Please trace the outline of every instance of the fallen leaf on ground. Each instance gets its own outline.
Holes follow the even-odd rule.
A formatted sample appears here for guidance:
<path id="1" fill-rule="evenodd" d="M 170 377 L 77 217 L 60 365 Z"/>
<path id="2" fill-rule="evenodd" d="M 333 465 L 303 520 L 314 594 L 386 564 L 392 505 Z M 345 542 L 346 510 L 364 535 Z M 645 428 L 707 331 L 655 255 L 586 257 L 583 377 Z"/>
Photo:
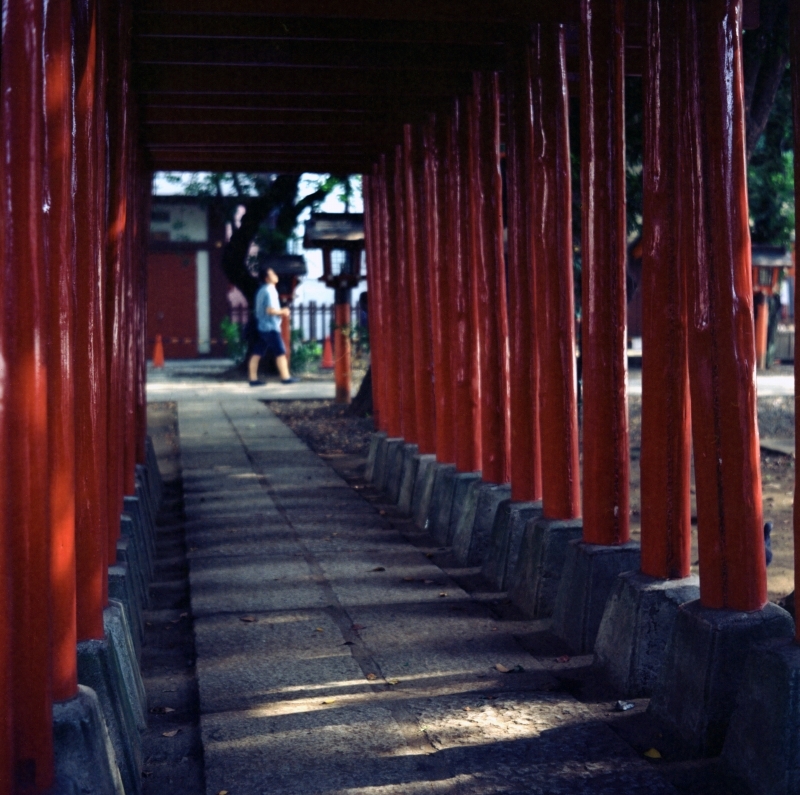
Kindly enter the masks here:
<path id="1" fill-rule="evenodd" d="M 464 708 L 463 706 L 463 710 L 468 712 L 471 711 L 471 707 L 467 706 L 465 706 Z"/>
<path id="2" fill-rule="evenodd" d="M 319 627 L 318 627 L 314 630 L 317 632 L 322 632 L 324 631 L 323 628 Z"/>
<path id="3" fill-rule="evenodd" d="M 379 515 L 384 516 L 388 515 L 386 514 L 388 513 L 384 510 L 380 510 L 379 513 Z"/>
<path id="4" fill-rule="evenodd" d="M 226 790 L 220 790 L 218 794 L 216 795 L 228 795 L 228 791 Z"/>
<path id="5" fill-rule="evenodd" d="M 499 663 L 495 665 L 496 670 L 502 673 L 508 673 L 511 669 Z"/>
<path id="6" fill-rule="evenodd" d="M 426 553 L 426 557 L 428 558 L 432 558 L 434 553 Z"/>
<path id="7" fill-rule="evenodd" d="M 440 592 L 439 595 L 439 597 L 446 597 L 449 595 L 445 592 Z"/>
<path id="8" fill-rule="evenodd" d="M 371 672 L 366 675 L 366 679 L 370 681 L 373 681 L 377 679 L 377 675 Z"/>
<path id="9" fill-rule="evenodd" d="M 653 759 L 659 759 L 663 757 L 658 750 L 654 748 L 651 748 L 645 751 L 643 755 L 648 758 Z"/>
<path id="10" fill-rule="evenodd" d="M 174 708 L 163 706 L 158 706 L 150 709 L 150 712 L 154 714 L 167 714 L 175 712 Z"/>
<path id="11" fill-rule="evenodd" d="M 258 621 L 255 617 L 251 616 L 243 616 L 245 617 L 240 617 L 240 621 L 247 623 L 250 623 Z"/>
<path id="12" fill-rule="evenodd" d="M 370 571 L 377 572 L 382 572 L 386 571 L 385 567 L 381 566 L 379 566 L 374 568 Z"/>
<path id="13" fill-rule="evenodd" d="M 346 641 L 341 645 L 350 646 L 354 645 L 354 643 L 350 641 Z"/>
<path id="14" fill-rule="evenodd" d="M 556 662 L 560 663 L 564 663 L 569 662 L 571 656 L 567 655 L 563 655 L 556 658 Z"/>
<path id="15" fill-rule="evenodd" d="M 175 736 L 182 730 L 178 729 L 175 729 L 177 730 L 173 730 L 166 732 L 162 733 L 162 736 L 170 738 Z"/>
<path id="16" fill-rule="evenodd" d="M 326 699 L 321 702 L 323 704 L 331 704 L 335 702 L 335 699 L 333 698 L 328 698 L 330 699 Z"/>
<path id="17" fill-rule="evenodd" d="M 412 577 L 404 577 L 403 580 L 405 582 L 413 582 L 417 581 L 416 578 Z"/>
<path id="18" fill-rule="evenodd" d="M 498 628 L 496 627 L 491 627 L 491 631 L 498 631 Z"/>
<path id="19" fill-rule="evenodd" d="M 183 618 L 188 617 L 188 613 L 186 612 L 184 612 L 180 614 L 180 617 Z"/>
<path id="20" fill-rule="evenodd" d="M 388 680 L 388 684 L 392 685 L 396 685 L 400 683 L 400 680 L 396 678 L 395 678 Z"/>
<path id="21" fill-rule="evenodd" d="M 425 583 L 423 584 L 432 584 L 436 581 L 433 580 L 427 579 L 422 581 Z"/>

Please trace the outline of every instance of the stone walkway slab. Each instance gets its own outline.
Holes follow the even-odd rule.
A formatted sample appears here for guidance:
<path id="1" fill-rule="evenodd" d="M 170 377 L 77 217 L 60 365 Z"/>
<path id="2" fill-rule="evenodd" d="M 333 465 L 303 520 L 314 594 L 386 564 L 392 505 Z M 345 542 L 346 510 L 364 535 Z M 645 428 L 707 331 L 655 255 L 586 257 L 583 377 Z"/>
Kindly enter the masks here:
<path id="1" fill-rule="evenodd" d="M 225 391 L 222 399 L 187 389 L 178 399 L 194 625 L 206 775 L 206 795 L 409 795 L 420 793 L 495 795 L 499 793 L 609 793 L 675 795 L 670 785 L 585 706 L 561 690 L 545 666 L 524 650 L 515 639 L 530 631 L 534 622 L 498 622 L 485 605 L 471 598 L 303 444 L 258 399 Z"/>

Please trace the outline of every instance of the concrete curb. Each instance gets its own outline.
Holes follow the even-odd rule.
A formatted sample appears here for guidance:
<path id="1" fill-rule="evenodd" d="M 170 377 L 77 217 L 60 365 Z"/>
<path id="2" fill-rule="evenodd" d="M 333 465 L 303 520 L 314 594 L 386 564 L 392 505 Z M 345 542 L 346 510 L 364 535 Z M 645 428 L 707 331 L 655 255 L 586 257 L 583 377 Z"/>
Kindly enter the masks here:
<path id="1" fill-rule="evenodd" d="M 387 434 L 382 431 L 371 434 L 370 444 L 364 476 L 365 480 L 368 482 L 372 482 L 375 474 L 375 466 L 377 450 L 381 440 L 387 438 Z"/>
<path id="2" fill-rule="evenodd" d="M 387 453 L 386 478 L 385 492 L 389 500 L 392 504 L 397 504 L 401 488 L 403 469 L 405 458 L 404 453 L 406 445 L 404 443 L 395 447 L 390 447 Z"/>
<path id="3" fill-rule="evenodd" d="M 419 460 L 412 498 L 411 507 L 411 516 L 419 529 L 426 529 L 428 514 L 435 478 L 436 470 L 439 465 L 436 461 L 435 456 L 431 454 L 417 454 Z"/>
<path id="4" fill-rule="evenodd" d="M 448 545 L 449 541 L 448 537 L 456 477 L 460 474 L 453 468 L 444 471 L 435 483 L 428 515 L 429 521 L 429 530 L 434 539 L 443 546 Z"/>
<path id="5" fill-rule="evenodd" d="M 595 667 L 621 698 L 649 697 L 658 678 L 680 605 L 700 598 L 699 577 L 693 576 L 678 580 L 663 580 L 650 577 L 637 571 L 620 574 L 606 605 L 595 643 Z"/>
<path id="6" fill-rule="evenodd" d="M 148 579 L 152 578 L 154 572 L 155 550 L 155 543 L 154 539 L 149 532 L 149 528 L 145 525 L 141 503 L 137 497 L 133 496 L 125 496 L 123 500 L 123 513 L 132 519 L 132 534 L 140 543 L 141 548 L 145 551 L 147 560 L 148 570 Z"/>
<path id="7" fill-rule="evenodd" d="M 664 728 L 682 742 L 689 754 L 713 757 L 722 751 L 749 652 L 758 643 L 774 638 L 792 639 L 794 632 L 794 625 L 790 615 L 776 604 L 768 603 L 762 610 L 749 613 L 703 607 L 698 600 L 682 605 L 679 609 L 660 675 L 647 710 Z"/>
<path id="8" fill-rule="evenodd" d="M 79 685 L 76 697 L 68 701 L 53 703 L 53 721 L 55 765 L 58 792 L 77 792 L 83 795 L 126 795 L 111 740 L 103 716 L 97 694 L 90 688 Z"/>
<path id="9" fill-rule="evenodd" d="M 141 732 L 147 728 L 147 701 L 145 688 L 133 645 L 131 635 L 123 605 L 112 598 L 103 615 L 106 636 L 114 648 L 119 664 L 125 689 L 137 727 Z"/>
<path id="10" fill-rule="evenodd" d="M 143 639 L 143 616 L 140 596 L 136 591 L 135 578 L 128 564 L 121 562 L 108 567 L 109 585 L 109 597 L 119 603 L 125 614 L 128 631 L 131 636 L 136 660 L 140 658 Z"/>
<path id="11" fill-rule="evenodd" d="M 390 451 L 405 443 L 401 437 L 387 438 L 379 444 L 376 456 L 375 473 L 373 484 L 377 490 L 381 492 L 385 491 L 388 475 L 390 455 Z"/>
<path id="12" fill-rule="evenodd" d="M 515 502 L 509 499 L 499 505 L 496 514 L 487 551 L 483 561 L 482 576 L 499 591 L 506 590 L 516 568 L 525 527 L 529 521 L 542 518 L 542 502 Z"/>

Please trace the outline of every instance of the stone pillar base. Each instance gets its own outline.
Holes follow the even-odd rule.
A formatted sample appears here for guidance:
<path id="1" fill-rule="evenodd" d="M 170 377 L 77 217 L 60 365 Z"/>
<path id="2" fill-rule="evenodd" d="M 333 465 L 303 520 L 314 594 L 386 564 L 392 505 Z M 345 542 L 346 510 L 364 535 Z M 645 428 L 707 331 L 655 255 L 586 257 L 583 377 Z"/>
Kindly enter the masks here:
<path id="1" fill-rule="evenodd" d="M 400 489 L 397 502 L 398 509 L 402 515 L 409 516 L 411 512 L 413 495 L 421 458 L 418 453 L 418 445 L 414 444 L 406 444 L 403 449 L 403 453 L 404 457 Z"/>
<path id="2" fill-rule="evenodd" d="M 480 471 L 461 473 L 457 472 L 454 477 L 454 484 L 447 536 L 447 545 L 452 546 L 462 514 L 467 510 L 472 510 L 472 521 L 474 521 L 474 505 L 470 509 L 469 504 L 472 499 L 471 490 L 474 484 L 481 484 L 482 476 Z"/>
<path id="3" fill-rule="evenodd" d="M 401 447 L 404 443 L 403 438 L 387 438 L 379 445 L 377 453 L 375 468 L 375 474 L 373 484 L 376 489 L 381 492 L 385 491 L 388 480 L 390 463 L 397 449 Z"/>
<path id="4" fill-rule="evenodd" d="M 496 514 L 499 506 L 502 502 L 510 499 L 510 484 L 493 484 L 477 481 L 471 484 L 465 497 L 462 512 L 458 520 L 452 543 L 455 558 L 462 566 L 474 566 L 481 565 L 487 552 Z"/>
<path id="5" fill-rule="evenodd" d="M 565 641 L 575 654 L 588 654 L 593 651 L 596 637 L 607 601 L 620 573 L 640 569 L 640 548 L 638 543 L 631 542 L 611 546 L 587 544 L 581 541 L 571 541 L 567 549 L 563 571 L 553 611 L 553 633 Z"/>
<path id="6" fill-rule="evenodd" d="M 664 580 L 650 577 L 638 571 L 619 574 L 606 606 L 595 643 L 595 667 L 621 698 L 649 697 L 658 678 L 680 605 L 699 598 L 699 579 L 696 575 L 677 580 Z"/>
<path id="7" fill-rule="evenodd" d="M 552 615 L 570 541 L 580 540 L 582 533 L 582 520 L 552 520 L 543 518 L 528 522 L 523 533 L 516 568 L 510 572 L 508 585 L 510 598 L 524 613 L 532 618 L 548 618 Z"/>
<path id="8" fill-rule="evenodd" d="M 151 532 L 151 526 L 145 521 L 144 512 L 139 498 L 135 496 L 125 496 L 123 499 L 123 513 L 131 518 L 133 525 L 133 533 L 140 539 L 142 547 L 146 549 L 148 558 L 150 575 L 152 576 L 154 562 L 156 557 L 155 536 L 154 532 Z"/>
<path id="9" fill-rule="evenodd" d="M 436 462 L 435 455 L 431 454 L 417 454 L 413 456 L 414 463 L 409 466 L 408 473 L 409 479 L 413 474 L 413 479 L 410 483 L 410 490 L 408 508 L 405 514 L 411 517 L 416 517 L 420 510 L 420 505 L 425 498 L 426 490 L 433 487 L 433 468 Z M 399 503 L 405 505 L 406 493 L 406 482 L 401 489 L 401 498 Z"/>
<path id="10" fill-rule="evenodd" d="M 79 683 L 91 688 L 97 695 L 114 751 L 126 795 L 138 795 L 141 791 L 142 746 L 140 733 L 129 698 L 114 645 L 108 639 L 82 641 L 77 644 L 78 678 Z"/>
<path id="11" fill-rule="evenodd" d="M 403 468 L 405 460 L 405 450 L 409 445 L 404 443 L 395 447 L 390 447 L 387 453 L 386 475 L 385 492 L 390 503 L 397 504 L 401 487 L 402 481 Z"/>
<path id="12" fill-rule="evenodd" d="M 141 526 L 138 522 L 134 521 L 134 517 L 126 513 L 122 513 L 120 519 L 120 533 L 122 537 L 126 539 L 136 547 L 136 556 L 140 562 L 145 580 L 149 583 L 153 576 L 154 572 L 154 561 L 151 555 L 150 548 L 146 542 L 143 535 Z"/>
<path id="13" fill-rule="evenodd" d="M 114 751 L 96 693 L 90 688 L 79 685 L 77 695 L 68 701 L 53 703 L 53 724 L 56 783 L 56 790 L 77 792 L 83 795 L 126 795 Z"/>
<path id="14" fill-rule="evenodd" d="M 380 431 L 372 434 L 370 438 L 370 445 L 365 470 L 364 477 L 367 482 L 372 482 L 375 474 L 375 466 L 378 448 L 381 441 L 387 438 L 387 432 Z"/>
<path id="15" fill-rule="evenodd" d="M 542 512 L 542 501 L 530 502 L 516 502 L 508 500 L 499 505 L 492 530 L 488 550 L 483 562 L 482 576 L 500 592 L 506 589 L 516 568 L 525 527 L 529 521 L 541 518 Z"/>
<path id="16" fill-rule="evenodd" d="M 446 473 L 455 471 L 454 465 L 440 463 L 434 460 L 426 472 L 426 477 L 419 492 L 415 489 L 413 510 L 412 514 L 416 525 L 420 530 L 430 530 L 429 520 L 433 496 L 438 484 Z"/>
<path id="17" fill-rule="evenodd" d="M 755 644 L 773 638 L 792 638 L 795 629 L 788 613 L 770 602 L 761 610 L 748 613 L 738 611 L 704 608 L 698 600 L 682 605 L 679 609 L 660 675 L 655 687 L 648 710 L 667 730 L 683 743 L 690 754 L 714 756 L 721 752 L 736 701 L 748 654 Z"/>
<path id="18" fill-rule="evenodd" d="M 428 527 L 430 533 L 439 544 L 446 546 L 449 542 L 448 537 L 453 501 L 453 496 L 455 485 L 455 480 L 459 474 L 454 466 L 450 468 L 444 469 L 435 482 L 428 515 L 429 522 Z"/>
<path id="19" fill-rule="evenodd" d="M 131 633 L 123 605 L 113 599 L 109 599 L 109 606 L 104 610 L 103 617 L 106 637 L 113 646 L 118 662 L 128 701 L 130 702 L 132 714 L 140 731 L 144 731 L 147 727 L 147 701 L 145 688 L 136 656 Z"/>
<path id="20" fill-rule="evenodd" d="M 792 640 L 779 640 L 759 644 L 753 648 L 746 662 L 736 703 L 723 748 L 722 756 L 728 767 L 748 783 L 754 793 L 761 795 L 800 795 L 800 647 Z"/>
<path id="21" fill-rule="evenodd" d="M 127 623 L 132 640 L 136 659 L 140 658 L 143 639 L 144 621 L 140 596 L 136 588 L 136 582 L 131 569 L 126 563 L 118 563 L 108 567 L 109 589 L 109 597 L 119 603 L 124 610 Z"/>

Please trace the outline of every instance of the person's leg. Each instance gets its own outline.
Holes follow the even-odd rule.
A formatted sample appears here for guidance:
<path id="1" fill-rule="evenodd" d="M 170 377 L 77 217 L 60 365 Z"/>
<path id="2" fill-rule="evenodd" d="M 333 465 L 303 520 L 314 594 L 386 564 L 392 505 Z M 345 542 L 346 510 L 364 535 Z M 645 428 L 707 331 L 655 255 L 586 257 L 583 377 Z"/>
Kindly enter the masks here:
<path id="1" fill-rule="evenodd" d="M 290 378 L 287 356 L 284 354 L 276 356 L 275 360 L 276 364 L 281 380 L 286 380 Z"/>
<path id="2" fill-rule="evenodd" d="M 250 382 L 258 380 L 258 367 L 261 356 L 253 354 L 251 357 L 248 364 L 249 372 L 249 378 Z"/>

